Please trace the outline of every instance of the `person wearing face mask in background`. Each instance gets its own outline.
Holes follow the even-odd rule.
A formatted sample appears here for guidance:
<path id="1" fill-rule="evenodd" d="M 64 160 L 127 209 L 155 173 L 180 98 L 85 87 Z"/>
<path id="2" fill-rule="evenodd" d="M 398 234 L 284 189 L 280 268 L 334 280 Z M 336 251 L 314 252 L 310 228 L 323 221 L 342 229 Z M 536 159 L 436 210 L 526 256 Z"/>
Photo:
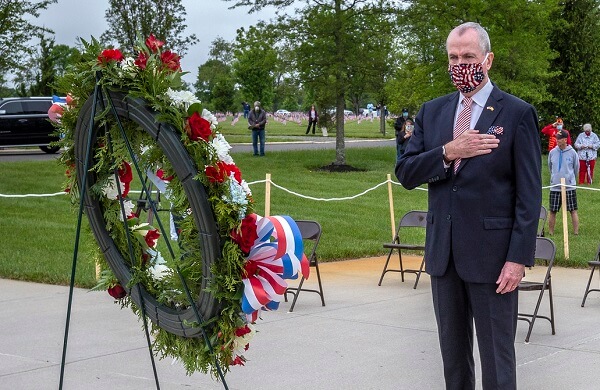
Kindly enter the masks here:
<path id="1" fill-rule="evenodd" d="M 265 127 L 267 120 L 266 116 L 266 112 L 261 108 L 261 103 L 258 101 L 254 101 L 254 108 L 249 114 L 248 118 L 249 128 L 252 132 L 253 156 L 259 156 L 258 142 L 260 142 L 260 156 L 264 156 L 265 140 Z"/>
<path id="2" fill-rule="evenodd" d="M 409 113 L 407 108 L 402 108 L 402 115 L 398 116 L 394 124 L 396 142 L 397 156 L 396 163 L 398 162 L 402 154 L 404 149 L 403 144 L 404 146 L 404 137 L 405 133 L 401 133 L 404 131 L 404 123 L 409 117 Z"/>
<path id="3" fill-rule="evenodd" d="M 425 268 L 431 279 L 433 305 L 438 331 L 446 389 L 474 390 L 476 385 L 473 345 L 476 334 L 481 364 L 481 382 L 478 388 L 512 390 L 517 388 L 515 341 L 518 312 L 518 286 L 523 276 L 525 266 L 533 266 L 539 215 L 542 201 L 541 180 L 541 155 L 537 113 L 532 105 L 499 89 L 489 78 L 488 73 L 495 58 L 487 31 L 479 23 L 468 22 L 457 27 L 449 33 L 446 43 L 450 79 L 458 91 L 424 103 L 414 121 L 414 130 L 406 149 L 396 167 L 396 176 L 405 188 L 413 189 L 424 184 L 428 184 L 428 203 L 425 251 Z"/>
<path id="4" fill-rule="evenodd" d="M 565 179 L 566 189 L 566 207 L 571 216 L 573 227 L 573 234 L 579 235 L 579 224 L 577 200 L 575 185 L 576 183 L 576 173 L 579 168 L 578 155 L 572 146 L 566 144 L 567 134 L 565 130 L 561 130 L 556 133 L 557 145 L 548 155 L 548 166 L 550 173 L 549 209 L 548 222 L 548 234 L 553 236 L 556 222 L 556 213 L 560 210 L 562 201 L 561 194 L 561 179 Z"/>
<path id="5" fill-rule="evenodd" d="M 555 136 L 558 131 L 564 130 L 568 134 L 567 141 L 568 146 L 573 144 L 571 139 L 570 132 L 564 128 L 563 120 L 559 117 L 557 117 L 556 121 L 542 128 L 541 132 L 549 137 L 548 144 L 548 151 L 550 151 L 557 146 L 557 141 Z"/>
<path id="6" fill-rule="evenodd" d="M 580 167 L 579 168 L 579 184 L 592 184 L 595 164 L 597 157 L 597 151 L 600 146 L 600 139 L 596 134 L 592 132 L 592 128 L 591 124 L 587 123 L 583 125 L 583 132 L 578 135 L 574 146 L 578 154 Z"/>
<path id="7" fill-rule="evenodd" d="M 396 133 L 397 149 L 397 158 L 396 162 L 398 162 L 404 152 L 412 134 L 414 127 L 414 123 L 411 118 L 407 118 L 403 123 L 402 128 L 400 131 Z"/>

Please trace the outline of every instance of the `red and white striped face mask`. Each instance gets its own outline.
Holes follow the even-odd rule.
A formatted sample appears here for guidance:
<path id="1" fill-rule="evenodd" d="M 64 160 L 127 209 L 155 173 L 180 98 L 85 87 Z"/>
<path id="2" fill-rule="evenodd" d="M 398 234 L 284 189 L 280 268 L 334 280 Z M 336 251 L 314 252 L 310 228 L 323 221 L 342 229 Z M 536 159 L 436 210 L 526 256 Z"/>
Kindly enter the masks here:
<path id="1" fill-rule="evenodd" d="M 458 90 L 463 93 L 469 93 L 476 89 L 481 83 L 484 80 L 485 76 L 483 65 L 486 61 L 488 57 L 489 52 L 481 63 L 475 63 L 448 65 L 448 71 L 451 81 Z"/>

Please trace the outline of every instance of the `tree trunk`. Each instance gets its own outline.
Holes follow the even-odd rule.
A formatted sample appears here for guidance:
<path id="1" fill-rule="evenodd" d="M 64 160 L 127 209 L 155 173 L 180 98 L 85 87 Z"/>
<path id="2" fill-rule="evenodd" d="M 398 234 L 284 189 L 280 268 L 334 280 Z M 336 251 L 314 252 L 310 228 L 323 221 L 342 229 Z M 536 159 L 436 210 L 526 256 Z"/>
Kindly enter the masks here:
<path id="1" fill-rule="evenodd" d="M 380 107 L 380 131 L 384 137 L 386 133 L 385 124 L 386 126 L 385 119 L 386 121 L 385 113 L 385 109 L 383 103 L 382 104 L 381 102 Z"/>
<path id="2" fill-rule="evenodd" d="M 345 152 L 344 127 L 345 92 L 345 81 L 342 68 L 341 67 L 344 62 L 344 56 L 345 54 L 342 39 L 343 29 L 341 5 L 341 0 L 335 0 L 335 12 L 336 16 L 335 20 L 336 24 L 334 32 L 334 40 L 336 44 L 338 62 L 336 66 L 335 77 L 337 97 L 336 98 L 336 159 L 334 163 L 336 165 L 346 165 Z"/>
<path id="3" fill-rule="evenodd" d="M 346 165 L 345 152 L 344 122 L 345 98 L 343 92 L 342 94 L 338 94 L 336 101 L 336 159 L 334 163 L 336 165 Z"/>

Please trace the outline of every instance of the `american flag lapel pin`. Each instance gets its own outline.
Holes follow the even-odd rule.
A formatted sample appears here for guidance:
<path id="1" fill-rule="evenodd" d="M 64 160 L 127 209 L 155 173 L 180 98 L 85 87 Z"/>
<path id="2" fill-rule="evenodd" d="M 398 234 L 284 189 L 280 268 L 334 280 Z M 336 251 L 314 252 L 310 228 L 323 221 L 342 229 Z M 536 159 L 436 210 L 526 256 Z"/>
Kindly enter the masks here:
<path id="1" fill-rule="evenodd" d="M 494 107 L 492 106 L 487 106 L 486 109 L 492 111 L 493 112 L 494 111 Z"/>

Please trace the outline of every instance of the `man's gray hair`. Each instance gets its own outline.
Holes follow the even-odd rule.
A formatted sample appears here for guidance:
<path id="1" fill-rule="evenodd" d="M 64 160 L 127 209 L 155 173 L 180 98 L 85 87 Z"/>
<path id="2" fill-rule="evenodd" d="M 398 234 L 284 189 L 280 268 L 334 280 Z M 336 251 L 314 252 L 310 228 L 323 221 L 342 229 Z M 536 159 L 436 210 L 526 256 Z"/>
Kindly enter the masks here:
<path id="1" fill-rule="evenodd" d="M 467 30 L 472 29 L 476 31 L 478 36 L 479 44 L 483 54 L 491 52 L 491 45 L 489 36 L 487 32 L 479 23 L 473 22 L 466 22 L 456 27 L 450 32 L 449 36 L 455 32 L 461 37 Z M 448 49 L 448 40 L 446 43 L 446 49 Z"/>
<path id="2" fill-rule="evenodd" d="M 592 127 L 591 124 L 587 123 L 583 125 L 583 130 L 586 131 L 590 131 L 590 132 L 592 131 Z"/>

